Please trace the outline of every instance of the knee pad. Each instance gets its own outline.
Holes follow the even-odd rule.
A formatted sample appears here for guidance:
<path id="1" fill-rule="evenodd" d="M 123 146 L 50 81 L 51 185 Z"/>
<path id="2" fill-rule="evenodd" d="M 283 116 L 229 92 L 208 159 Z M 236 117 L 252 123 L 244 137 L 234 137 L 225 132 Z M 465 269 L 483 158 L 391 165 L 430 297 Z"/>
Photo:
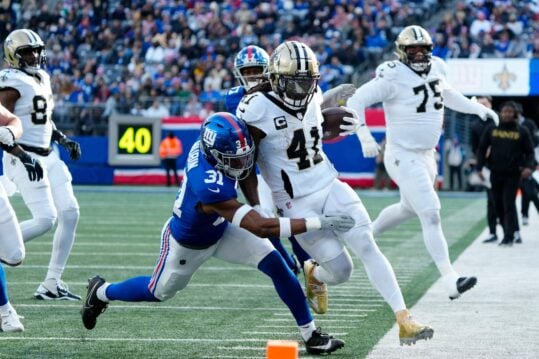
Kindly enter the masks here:
<path id="1" fill-rule="evenodd" d="M 15 251 L 9 255 L 2 258 L 0 258 L 0 262 L 1 262 L 11 267 L 15 267 L 21 264 L 22 264 L 23 261 L 25 257 L 25 252 L 24 248 Z"/>
<path id="2" fill-rule="evenodd" d="M 322 268 L 332 275 L 332 280 L 326 282 L 332 285 L 340 284 L 348 281 L 353 273 L 353 263 L 351 258 L 347 251 L 343 251 L 339 256 L 327 262 L 321 263 Z"/>
<path id="3" fill-rule="evenodd" d="M 35 226 L 35 227 L 38 232 L 45 233 L 49 231 L 54 225 L 56 222 L 57 217 L 39 217 L 33 219 Z"/>
<path id="4" fill-rule="evenodd" d="M 422 211 L 419 215 L 418 215 L 421 222 L 425 225 L 433 226 L 437 226 L 441 223 L 441 219 L 439 210 L 433 209 L 429 210 Z"/>
<path id="5" fill-rule="evenodd" d="M 59 212 L 59 216 L 62 222 L 66 223 L 77 224 L 80 216 L 80 213 L 78 208 L 69 208 L 71 209 L 62 210 Z"/>

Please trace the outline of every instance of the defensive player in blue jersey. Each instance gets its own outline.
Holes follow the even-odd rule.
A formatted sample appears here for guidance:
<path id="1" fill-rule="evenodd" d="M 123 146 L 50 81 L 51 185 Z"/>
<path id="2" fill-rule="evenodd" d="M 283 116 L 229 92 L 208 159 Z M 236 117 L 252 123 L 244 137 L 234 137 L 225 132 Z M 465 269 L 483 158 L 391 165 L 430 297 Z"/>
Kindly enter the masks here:
<path id="1" fill-rule="evenodd" d="M 226 111 L 236 114 L 236 110 L 243 96 L 251 89 L 264 81 L 267 73 L 267 69 L 269 61 L 269 55 L 265 50 L 257 46 L 249 45 L 241 50 L 235 57 L 233 73 L 235 77 L 241 85 L 234 87 L 228 91 L 224 99 Z M 293 236 L 288 238 L 292 245 L 292 249 L 299 263 L 297 263 L 284 246 L 279 237 L 272 237 L 268 239 L 282 256 L 288 266 L 297 274 L 303 267 L 305 261 L 311 258 L 301 247 Z M 260 205 L 254 207 L 263 217 L 274 217 L 273 212 L 273 202 L 269 188 L 265 183 L 261 177 L 259 177 L 258 186 Z"/>
<path id="2" fill-rule="evenodd" d="M 108 283 L 98 275 L 89 279 L 88 290 L 81 312 L 83 324 L 88 330 L 95 327 L 97 318 L 107 307 L 109 302 L 115 300 L 134 302 L 146 301 L 155 302 L 167 300 L 186 287 L 195 271 L 212 256 L 226 261 L 255 267 L 270 277 L 280 298 L 289 308 L 297 323 L 308 354 L 328 354 L 344 346 L 344 342 L 327 334 L 316 328 L 304 294 L 298 280 L 269 241 L 260 237 L 280 236 L 284 237 L 309 231 L 326 230 L 345 232 L 354 226 L 354 220 L 348 215 L 323 216 L 297 219 L 283 218 L 264 218 L 253 208 L 238 201 L 236 189 L 237 181 L 249 173 L 254 164 L 254 145 L 245 123 L 229 113 L 219 112 L 206 119 L 202 125 L 200 139 L 194 144 L 189 153 L 183 182 L 174 204 L 172 216 L 168 219 L 163 228 L 160 254 L 152 276 L 139 276 L 117 283 Z"/>

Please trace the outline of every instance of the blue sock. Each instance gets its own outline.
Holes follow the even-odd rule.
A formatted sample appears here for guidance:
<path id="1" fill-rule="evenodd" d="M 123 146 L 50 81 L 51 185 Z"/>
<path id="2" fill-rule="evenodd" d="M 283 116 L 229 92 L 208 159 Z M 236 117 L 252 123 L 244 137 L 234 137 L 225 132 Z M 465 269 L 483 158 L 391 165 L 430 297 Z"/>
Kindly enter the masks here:
<path id="1" fill-rule="evenodd" d="M 287 266 L 293 271 L 295 270 L 295 262 L 282 243 L 282 241 L 277 237 L 270 237 L 272 238 L 268 238 L 274 247 L 282 257 L 284 260 Z"/>
<path id="2" fill-rule="evenodd" d="M 275 251 L 271 251 L 258 265 L 258 269 L 270 277 L 279 296 L 283 302 L 287 305 L 299 326 L 307 324 L 313 320 L 304 294 L 300 284 L 297 278 L 293 273 L 286 265 L 282 257 Z"/>
<path id="3" fill-rule="evenodd" d="M 7 281 L 4 269 L 2 265 L 0 263 L 0 306 L 3 305 L 7 304 L 9 301 L 7 287 Z"/>
<path id="4" fill-rule="evenodd" d="M 106 295 L 109 300 L 119 300 L 129 302 L 158 302 L 159 300 L 155 298 L 148 288 L 151 278 L 150 276 L 140 276 L 125 280 L 125 281 L 109 285 L 106 290 Z"/>
<path id="5" fill-rule="evenodd" d="M 291 241 L 292 249 L 298 260 L 300 262 L 301 268 L 303 268 L 304 262 L 310 259 L 311 259 L 311 257 L 299 244 L 294 236 L 289 237 L 289 239 L 290 243 Z"/>

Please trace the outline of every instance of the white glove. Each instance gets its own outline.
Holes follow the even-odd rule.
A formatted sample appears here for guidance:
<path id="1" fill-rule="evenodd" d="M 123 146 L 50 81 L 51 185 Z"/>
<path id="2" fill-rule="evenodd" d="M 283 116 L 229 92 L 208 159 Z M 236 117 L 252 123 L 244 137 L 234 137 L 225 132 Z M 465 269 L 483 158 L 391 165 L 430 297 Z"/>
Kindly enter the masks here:
<path id="1" fill-rule="evenodd" d="M 262 217 L 267 218 L 275 218 L 275 214 L 271 210 L 267 208 L 261 207 L 262 206 L 258 204 L 253 207 Z"/>
<path id="2" fill-rule="evenodd" d="M 332 216 L 321 216 L 317 218 L 320 220 L 320 229 L 335 230 L 344 232 L 349 230 L 355 226 L 355 221 L 351 216 L 347 215 L 336 215 Z"/>
<path id="3" fill-rule="evenodd" d="M 362 125 L 356 132 L 358 137 L 361 144 L 363 156 L 366 158 L 373 158 L 377 156 L 380 151 L 380 147 L 376 141 L 371 134 L 370 131 L 366 125 Z"/>
<path id="4" fill-rule="evenodd" d="M 9 146 L 13 146 L 15 141 L 15 137 L 12 131 L 7 127 L 3 126 L 4 127 L 0 127 L 0 142 L 4 144 Z"/>
<path id="5" fill-rule="evenodd" d="M 491 109 L 477 102 L 477 99 L 474 95 L 471 99 L 472 102 L 476 103 L 480 107 L 478 115 L 482 121 L 487 121 L 490 117 L 494 122 L 497 127 L 499 123 L 499 117 L 497 113 Z"/>
<path id="6" fill-rule="evenodd" d="M 352 96 L 356 92 L 356 87 L 352 84 L 342 84 L 327 91 L 323 94 L 324 99 L 324 103 L 328 103 L 332 104 L 328 107 L 338 106 L 336 105 L 344 104 L 348 98 Z"/>
<path id="7" fill-rule="evenodd" d="M 353 114 L 353 116 L 351 117 L 343 117 L 343 121 L 347 122 L 345 123 L 347 124 L 342 124 L 340 125 L 341 133 L 340 131 L 340 136 L 345 136 L 355 134 L 362 125 L 360 122 L 359 117 L 357 113 L 354 109 L 346 107 L 341 107 L 344 109 Z"/>

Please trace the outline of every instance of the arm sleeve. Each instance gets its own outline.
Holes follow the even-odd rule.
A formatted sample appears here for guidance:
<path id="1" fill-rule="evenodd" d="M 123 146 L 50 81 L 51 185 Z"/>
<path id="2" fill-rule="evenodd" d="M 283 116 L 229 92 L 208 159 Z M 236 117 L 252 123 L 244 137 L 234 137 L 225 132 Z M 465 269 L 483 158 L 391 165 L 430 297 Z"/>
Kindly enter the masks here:
<path id="1" fill-rule="evenodd" d="M 381 102 L 392 95 L 393 87 L 391 83 L 380 76 L 377 77 L 358 88 L 354 94 L 346 101 L 346 107 L 350 107 L 357 111 L 360 124 L 365 124 L 365 108 L 377 103 Z"/>
<path id="2" fill-rule="evenodd" d="M 443 96 L 445 104 L 447 107 L 458 112 L 469 114 L 474 114 L 480 116 L 483 112 L 483 108 L 481 104 L 473 102 L 458 91 L 448 85 L 447 84 L 443 91 Z"/>
<path id="3" fill-rule="evenodd" d="M 521 127 L 522 136 L 521 136 L 523 144 L 524 166 L 531 169 L 533 171 L 535 168 L 535 154 L 532 139 L 528 129 L 522 127 Z"/>

